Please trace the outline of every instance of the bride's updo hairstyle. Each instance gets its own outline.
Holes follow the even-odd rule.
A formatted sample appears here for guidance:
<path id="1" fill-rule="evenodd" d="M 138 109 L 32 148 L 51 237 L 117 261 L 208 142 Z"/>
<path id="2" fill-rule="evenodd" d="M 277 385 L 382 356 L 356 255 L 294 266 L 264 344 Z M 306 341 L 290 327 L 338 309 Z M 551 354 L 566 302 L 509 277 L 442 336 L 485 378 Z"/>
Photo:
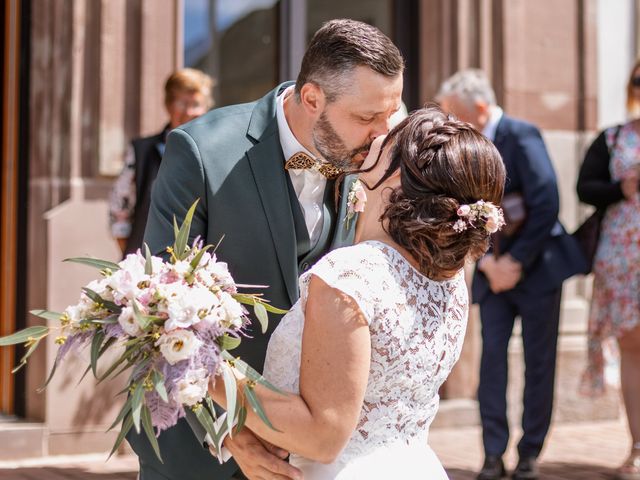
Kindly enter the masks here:
<path id="1" fill-rule="evenodd" d="M 468 259 L 478 260 L 488 249 L 491 233 L 484 217 L 460 229 L 455 227 L 461 218 L 459 208 L 464 205 L 472 205 L 481 200 L 497 205 L 501 202 L 505 181 L 505 169 L 500 155 L 493 143 L 468 124 L 447 115 L 434 105 L 413 113 L 392 130 L 385 140 L 381 150 L 390 144 L 390 166 L 374 189 L 400 168 L 401 186 L 390 193 L 389 202 L 381 218 L 385 229 L 395 242 L 409 251 L 419 264 L 420 271 L 430 279 L 441 280 L 453 277 Z"/>

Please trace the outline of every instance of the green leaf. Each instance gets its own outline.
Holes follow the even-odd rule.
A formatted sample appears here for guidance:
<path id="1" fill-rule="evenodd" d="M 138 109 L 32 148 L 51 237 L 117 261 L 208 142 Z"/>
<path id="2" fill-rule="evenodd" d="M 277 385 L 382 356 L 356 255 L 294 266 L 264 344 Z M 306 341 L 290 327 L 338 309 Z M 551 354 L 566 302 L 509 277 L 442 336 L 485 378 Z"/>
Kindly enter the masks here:
<path id="1" fill-rule="evenodd" d="M 173 220 L 174 238 L 175 239 L 178 237 L 179 233 L 179 229 L 175 215 L 174 214 Z"/>
<path id="2" fill-rule="evenodd" d="M 150 409 L 145 405 L 142 410 L 142 422 L 143 428 L 147 437 L 153 448 L 159 460 L 163 463 L 163 461 L 160 453 L 160 449 L 155 434 L 152 423 Z"/>
<path id="3" fill-rule="evenodd" d="M 58 364 L 58 358 L 56 355 L 56 358 L 48 376 L 44 384 L 36 390 L 38 394 L 39 393 L 42 393 L 48 385 L 52 379 L 57 368 Z"/>
<path id="4" fill-rule="evenodd" d="M 281 309 L 264 302 L 260 302 L 262 306 L 263 305 L 266 310 L 272 313 L 280 315 L 284 315 L 284 314 L 288 313 L 288 310 Z"/>
<path id="5" fill-rule="evenodd" d="M 127 360 L 132 361 L 129 356 L 135 348 L 135 346 L 131 346 L 125 350 L 121 356 L 115 361 L 112 364 L 99 378 L 97 383 L 100 383 L 111 375 L 121 364 Z"/>
<path id="6" fill-rule="evenodd" d="M 228 414 L 226 419 L 229 431 L 231 431 L 233 427 L 234 414 L 236 410 L 237 392 L 237 385 L 235 377 L 231 368 L 226 362 L 222 362 L 222 376 L 224 381 L 226 398 L 226 409 Z"/>
<path id="7" fill-rule="evenodd" d="M 90 370 L 91 372 L 91 365 L 89 365 L 85 370 L 79 380 L 78 379 L 77 385 L 81 385 L 80 384 L 84 379 L 88 373 Z"/>
<path id="8" fill-rule="evenodd" d="M 147 331 L 148 329 L 152 327 L 152 322 L 147 316 L 142 314 L 135 299 L 131 303 L 133 307 L 135 317 L 137 322 L 143 331 Z"/>
<path id="9" fill-rule="evenodd" d="M 260 323 L 263 335 L 267 330 L 268 326 L 268 316 L 267 311 L 263 304 L 257 301 L 254 305 L 254 312 L 256 317 Z"/>
<path id="10" fill-rule="evenodd" d="M 107 432 L 112 430 L 117 425 L 122 421 L 125 416 L 126 415 L 131 411 L 132 403 L 132 398 L 130 395 L 127 400 L 121 409 L 118 415 L 112 424 L 107 430 Z"/>
<path id="11" fill-rule="evenodd" d="M 264 411 L 260 402 L 253 389 L 248 385 L 244 383 L 243 387 L 246 399 L 248 400 L 250 405 L 252 409 L 267 426 L 272 429 L 279 432 L 279 430 L 275 429 L 269 420 Z"/>
<path id="12" fill-rule="evenodd" d="M 262 385 L 277 393 L 284 394 L 286 393 L 284 392 L 272 384 L 263 377 L 256 371 L 245 362 L 239 359 L 234 357 L 229 353 L 225 351 L 222 351 L 222 358 L 233 364 L 236 369 L 251 380 L 261 384 Z"/>
<path id="13" fill-rule="evenodd" d="M 138 382 L 133 392 L 132 397 L 132 414 L 134 426 L 137 433 L 140 433 L 140 429 L 141 415 L 144 397 L 144 389 L 143 382 Z"/>
<path id="14" fill-rule="evenodd" d="M 127 414 L 124 420 L 123 425 L 111 451 L 107 459 L 108 460 L 115 453 L 127 434 L 131 429 L 133 425 L 133 420 L 131 414 Z"/>
<path id="15" fill-rule="evenodd" d="M 154 370 L 152 374 L 152 380 L 155 389 L 161 398 L 164 402 L 168 403 L 168 396 L 164 382 L 165 379 L 162 373 L 161 373 L 156 370 Z"/>
<path id="16" fill-rule="evenodd" d="M 38 317 L 43 318 L 47 320 L 55 321 L 59 322 L 61 319 L 63 315 L 62 313 L 44 310 L 31 310 L 30 313 Z"/>
<path id="17" fill-rule="evenodd" d="M 218 337 L 217 342 L 219 346 L 222 350 L 226 350 L 228 351 L 237 348 L 241 343 L 241 339 L 232 336 L 227 334 L 225 334 L 220 337 Z"/>
<path id="18" fill-rule="evenodd" d="M 217 446 L 219 442 L 221 436 L 215 429 L 214 422 L 212 417 L 208 409 L 202 405 L 198 405 L 193 411 L 196 417 L 205 430 L 209 435 L 213 441 L 213 445 L 211 445 L 219 456 L 219 452 L 217 450 Z"/>
<path id="19" fill-rule="evenodd" d="M 21 359 L 18 365 L 13 369 L 12 368 L 12 373 L 15 373 L 21 369 L 27 362 L 27 360 L 30 356 L 36 349 L 41 341 L 46 335 L 43 335 L 32 342 L 29 346 L 26 352 Z"/>
<path id="20" fill-rule="evenodd" d="M 101 304 L 108 310 L 112 312 L 120 312 L 122 308 L 113 302 L 104 299 L 96 292 L 88 288 L 84 287 L 83 286 L 82 290 L 92 301 L 96 303 Z"/>
<path id="21" fill-rule="evenodd" d="M 4 337 L 0 337 L 0 346 L 14 345 L 28 342 L 30 340 L 38 340 L 42 337 L 46 336 L 49 332 L 49 327 L 45 326 L 33 326 L 19 331 L 10 335 Z"/>
<path id="22" fill-rule="evenodd" d="M 97 362 L 103 341 L 105 337 L 105 333 L 103 329 L 98 329 L 95 333 L 92 340 L 90 354 L 90 362 L 91 368 L 95 377 L 98 377 L 97 370 Z"/>
<path id="23" fill-rule="evenodd" d="M 190 266 L 193 272 L 197 267 L 198 267 L 202 258 L 204 254 L 208 249 L 212 248 L 212 245 L 205 245 L 192 260 L 190 263 Z"/>
<path id="24" fill-rule="evenodd" d="M 148 275 L 152 275 L 153 273 L 151 253 L 149 248 L 147 244 L 145 242 L 144 244 L 146 261 L 145 262 L 145 274 Z"/>
<path id="25" fill-rule="evenodd" d="M 118 264 L 108 261 L 87 257 L 76 257 L 74 258 L 68 258 L 62 261 L 82 264 L 90 266 L 97 268 L 101 270 L 110 269 L 111 271 L 115 271 L 120 270 L 120 266 Z"/>
<path id="26" fill-rule="evenodd" d="M 236 430 L 237 432 L 241 431 L 244 426 L 246 422 L 247 415 L 247 411 L 245 407 L 239 404 L 238 403 L 239 407 L 237 414 L 237 419 Z"/>
<path id="27" fill-rule="evenodd" d="M 185 258 L 185 251 L 187 246 L 192 220 L 199 200 L 196 200 L 189 209 L 182 224 L 178 233 L 175 240 L 174 249 L 175 254 L 178 260 L 181 260 Z"/>

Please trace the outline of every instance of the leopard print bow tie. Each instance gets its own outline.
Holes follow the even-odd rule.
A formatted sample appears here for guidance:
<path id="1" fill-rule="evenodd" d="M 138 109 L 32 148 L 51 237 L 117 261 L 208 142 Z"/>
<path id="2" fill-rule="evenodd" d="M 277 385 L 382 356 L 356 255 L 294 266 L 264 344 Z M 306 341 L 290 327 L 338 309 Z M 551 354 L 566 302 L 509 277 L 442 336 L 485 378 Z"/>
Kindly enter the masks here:
<path id="1" fill-rule="evenodd" d="M 285 170 L 298 169 L 312 169 L 317 171 L 328 179 L 334 179 L 344 172 L 339 168 L 330 163 L 318 161 L 314 159 L 304 152 L 297 152 L 286 161 L 285 166 Z"/>

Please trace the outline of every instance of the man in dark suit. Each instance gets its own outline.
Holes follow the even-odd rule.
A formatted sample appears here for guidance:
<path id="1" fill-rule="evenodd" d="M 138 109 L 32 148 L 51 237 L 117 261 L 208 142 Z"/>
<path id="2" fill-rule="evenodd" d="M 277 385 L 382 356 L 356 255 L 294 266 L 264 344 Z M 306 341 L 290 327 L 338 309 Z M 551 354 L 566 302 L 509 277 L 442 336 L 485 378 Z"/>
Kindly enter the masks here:
<path id="1" fill-rule="evenodd" d="M 472 288 L 473 301 L 480 304 L 483 344 L 478 395 L 483 431 L 485 462 L 477 480 L 500 479 L 506 474 L 502 458 L 507 447 L 509 436 L 506 399 L 508 346 L 516 316 L 520 316 L 526 369 L 522 421 L 523 434 L 518 444 L 519 460 L 512 477 L 517 480 L 538 478 L 536 460 L 541 451 L 550 424 L 553 402 L 556 353 L 562 284 L 564 280 L 584 268 L 584 261 L 574 240 L 566 232 L 558 220 L 559 198 L 555 173 L 539 130 L 532 124 L 509 117 L 496 104 L 494 92 L 485 74 L 478 70 L 465 70 L 457 73 L 443 83 L 437 97 L 443 108 L 471 124 L 493 141 L 503 158 L 507 173 L 505 189 L 505 217 L 510 221 L 506 200 L 526 214 L 524 221 L 516 231 L 501 235 L 494 239 L 494 248 L 478 262 Z"/>
<path id="2" fill-rule="evenodd" d="M 184 68 L 171 74 L 165 83 L 165 107 L 170 121 L 161 132 L 151 136 L 134 139 L 126 153 L 123 169 L 115 183 L 110 196 L 109 214 L 111 231 L 124 255 L 135 252 L 142 247 L 145 228 L 150 206 L 152 185 L 158 173 L 168 134 L 171 130 L 207 112 L 213 105 L 212 93 L 213 81 L 210 76 L 196 69 Z"/>
<path id="3" fill-rule="evenodd" d="M 207 243 L 216 243 L 224 236 L 216 255 L 228 264 L 232 275 L 238 283 L 268 285 L 263 294 L 276 306 L 288 309 L 298 298 L 298 276 L 329 250 L 352 242 L 355 222 L 345 223 L 347 194 L 353 180 L 345 179 L 337 205 L 334 194 L 336 176 L 340 171 L 363 161 L 373 140 L 388 131 L 388 119 L 400 107 L 404 64 L 399 51 L 387 37 L 374 27 L 351 20 L 336 20 L 327 23 L 315 34 L 305 54 L 297 81 L 282 84 L 256 102 L 217 109 L 173 131 L 169 135 L 166 150 L 153 192 L 145 239 L 154 253 L 160 253 L 173 242 L 173 214 L 180 222 L 195 199 L 200 199 L 192 222 L 191 237 L 201 236 Z M 231 478 L 238 468 L 233 460 L 221 465 L 199 442 L 183 419 L 177 426 L 162 433 L 159 438 L 164 464 L 158 461 L 144 436 L 130 434 L 129 440 L 140 459 L 141 480 L 190 480 Z M 246 428 L 223 443 L 248 478 L 298 478 L 300 472 L 283 460 L 288 453 L 263 443 Z M 234 352 L 258 370 L 262 370 L 268 340 L 275 324 L 262 336 L 255 320 L 250 334 Z"/>

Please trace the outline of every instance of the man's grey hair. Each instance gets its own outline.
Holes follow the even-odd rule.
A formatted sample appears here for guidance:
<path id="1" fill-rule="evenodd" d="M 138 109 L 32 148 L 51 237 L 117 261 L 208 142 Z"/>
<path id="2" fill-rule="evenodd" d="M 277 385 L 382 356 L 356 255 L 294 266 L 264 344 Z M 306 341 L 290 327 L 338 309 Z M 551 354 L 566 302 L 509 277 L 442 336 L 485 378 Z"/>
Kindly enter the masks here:
<path id="1" fill-rule="evenodd" d="M 443 82 L 435 98 L 439 102 L 448 97 L 456 97 L 470 107 L 475 106 L 476 102 L 481 101 L 491 106 L 496 105 L 496 100 L 495 93 L 484 71 L 477 69 L 468 69 L 459 71 Z"/>

